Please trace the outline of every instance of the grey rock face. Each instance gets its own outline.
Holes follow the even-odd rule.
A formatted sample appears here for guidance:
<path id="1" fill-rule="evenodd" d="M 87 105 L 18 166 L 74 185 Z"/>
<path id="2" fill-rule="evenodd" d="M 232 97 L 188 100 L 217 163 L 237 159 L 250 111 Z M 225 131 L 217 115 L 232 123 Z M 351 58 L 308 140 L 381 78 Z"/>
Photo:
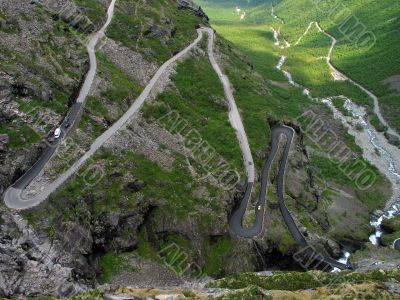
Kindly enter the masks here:
<path id="1" fill-rule="evenodd" d="M 24 296 L 32 296 L 40 294 L 59 296 L 68 296 L 81 291 L 87 288 L 86 282 L 76 282 L 71 268 L 65 265 L 65 261 L 71 261 L 71 257 L 61 250 L 63 246 L 58 243 L 50 243 L 46 237 L 40 236 L 28 226 L 24 220 L 18 215 L 3 211 L 1 212 L 3 224 L 1 225 L 0 236 L 0 296 L 8 297 L 17 295 Z"/>
<path id="2" fill-rule="evenodd" d="M 43 140 L 55 129 L 62 117 L 54 107 L 67 107 L 68 98 L 78 89 L 87 67 L 87 57 L 83 43 L 65 32 L 61 35 L 54 21 L 64 12 L 63 8 L 73 3 L 69 0 L 64 1 L 56 0 L 21 1 L 3 0 L 1 4 L 2 16 L 5 20 L 8 30 L 0 30 L 0 60 L 5 63 L 0 67 L 0 122 L 16 134 L 21 140 L 21 146 L 11 147 L 4 136 L 0 141 L 0 194 L 24 172 L 32 166 L 40 154 L 43 144 L 36 141 Z M 29 141 L 33 134 L 23 133 L 27 127 L 34 130 L 39 138 Z M 9 23 L 15 24 L 16 30 L 9 28 Z"/>
<path id="3" fill-rule="evenodd" d="M 341 252 L 340 249 L 339 245 L 335 242 L 333 240 L 327 239 L 324 246 L 327 251 L 332 257 L 336 258 L 340 257 Z"/>

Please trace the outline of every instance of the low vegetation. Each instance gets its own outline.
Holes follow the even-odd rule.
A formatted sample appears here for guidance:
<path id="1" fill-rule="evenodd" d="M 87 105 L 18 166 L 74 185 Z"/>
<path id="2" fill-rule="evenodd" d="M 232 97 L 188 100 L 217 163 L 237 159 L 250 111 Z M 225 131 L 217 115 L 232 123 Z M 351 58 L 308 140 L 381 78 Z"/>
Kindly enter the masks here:
<path id="1" fill-rule="evenodd" d="M 142 53 L 149 61 L 163 62 L 170 58 L 175 53 L 179 51 L 196 37 L 195 26 L 202 22 L 199 18 L 193 14 L 189 15 L 189 11 L 177 11 L 177 4 L 175 0 L 167 0 L 162 2 L 157 0 L 143 1 L 137 1 L 121 0 L 116 3 L 115 19 L 107 31 L 107 35 L 116 41 L 120 42 L 125 46 Z"/>
<path id="2" fill-rule="evenodd" d="M 395 269 L 390 271 L 376 270 L 363 273 L 344 271 L 336 273 L 330 273 L 317 271 L 299 272 L 274 272 L 272 275 L 260 276 L 254 273 L 243 273 L 229 276 L 211 283 L 206 286 L 210 287 L 236 289 L 242 289 L 252 285 L 267 290 L 283 290 L 294 291 L 299 290 L 312 289 L 329 285 L 336 286 L 344 283 L 359 284 L 369 282 L 383 282 L 393 280 L 399 282 L 400 280 L 400 271 Z"/>
<path id="3" fill-rule="evenodd" d="M 311 21 L 319 21 L 324 29 L 337 38 L 338 42 L 333 52 L 333 62 L 335 66 L 357 82 L 365 86 L 377 95 L 380 99 L 380 104 L 386 118 L 392 126 L 400 130 L 400 123 L 396 116 L 399 112 L 395 103 L 400 97 L 383 80 L 400 73 L 400 62 L 399 57 L 396 53 L 394 45 L 398 44 L 400 38 L 398 34 L 399 20 L 396 15 L 400 8 L 399 3 L 383 2 L 376 2 L 368 0 L 353 0 L 337 6 L 330 2 L 322 1 L 316 4 L 312 0 L 295 1 L 289 0 L 280 2 L 276 9 L 278 15 L 286 21 L 281 30 L 290 42 L 294 43 Z M 362 99 L 356 96 L 354 100 L 371 102 L 365 93 Z M 316 64 L 307 64 L 303 61 L 304 69 L 309 70 Z M 308 49 L 310 43 L 305 45 Z"/>

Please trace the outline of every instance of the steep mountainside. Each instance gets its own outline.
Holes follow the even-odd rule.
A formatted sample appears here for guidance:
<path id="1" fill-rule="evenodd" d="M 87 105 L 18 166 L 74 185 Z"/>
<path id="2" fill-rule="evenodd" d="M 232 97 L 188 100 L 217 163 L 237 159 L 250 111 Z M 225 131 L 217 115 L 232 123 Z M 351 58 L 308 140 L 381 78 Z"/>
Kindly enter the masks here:
<path id="1" fill-rule="evenodd" d="M 18 1 L 2 0 L 0 9 L 0 196 L 38 160 L 48 145 L 54 145 L 56 127 L 68 128 L 68 133 L 44 167 L 22 193 L 22 199 L 35 198 L 72 169 L 71 175 L 44 201 L 36 206 L 17 211 L 0 203 L 0 296 L 42 296 L 66 297 L 83 292 L 74 299 L 107 299 L 106 293 L 127 293 L 139 299 L 164 293 L 183 293 L 187 298 L 203 299 L 213 295 L 219 299 L 268 297 L 311 297 L 309 288 L 322 298 L 345 290 L 348 295 L 376 295 L 390 299 L 398 289 L 399 273 L 393 270 L 400 254 L 389 247 L 374 248 L 369 243 L 369 235 L 377 229 L 370 225 L 370 215 L 384 206 L 392 196 L 393 179 L 388 176 L 386 165 L 375 163 L 386 157 L 374 147 L 366 148 L 356 137 L 368 134 L 362 127 L 354 134 L 347 123 L 333 117 L 332 108 L 345 112 L 343 98 L 334 98 L 331 109 L 305 92 L 321 98 L 342 93 L 358 103 L 373 106 L 363 92 L 348 82 L 334 82 L 324 59 L 309 72 L 302 62 L 312 60 L 329 52 L 330 39 L 313 28 L 303 41 L 308 46 L 304 52 L 286 45 L 294 42 L 296 24 L 309 24 L 310 12 L 304 13 L 306 20 L 286 15 L 285 5 L 297 5 L 285 0 L 276 8 L 283 19 L 290 18 L 293 23 L 275 17 L 269 1 L 197 1 L 202 7 L 188 0 L 69 0 Z M 293 238 L 281 214 L 276 186 L 285 140 L 278 140 L 278 153 L 270 168 L 262 232 L 250 239 L 240 238 L 229 226 L 229 220 L 243 198 L 247 181 L 240 144 L 232 124 L 223 76 L 216 75 L 216 63 L 229 80 L 253 155 L 256 178 L 247 211 L 242 220 L 246 227 L 251 227 L 259 210 L 260 173 L 271 149 L 271 129 L 278 125 L 291 126 L 295 132 L 285 176 L 285 203 L 302 235 L 323 256 L 342 259 L 345 251 L 355 252 L 350 261 L 362 273 L 349 273 L 289 272 L 235 273 L 274 270 L 302 271 L 309 268 L 322 269 L 318 263 L 304 264 L 299 255 L 304 249 Z M 97 66 L 88 94 L 74 123 L 66 117 L 74 107 L 91 65 L 87 45 L 104 24 L 108 25 L 94 50 Z M 398 232 L 396 219 L 381 226 L 393 235 L 382 240 L 382 245 L 389 246 Z M 293 73 L 293 79 L 311 90 L 287 80 L 288 73 L 282 73 L 282 67 Z M 93 155 L 88 155 L 108 132 L 112 132 Z M 396 127 L 390 112 L 384 110 L 390 124 Z M 210 26 L 216 29 L 215 35 L 200 28 Z M 373 89 L 371 82 L 359 79 L 361 83 Z M 380 94 L 388 106 L 392 98 Z M 109 25 L 110 8 L 115 8 Z M 75 166 L 86 156 L 82 167 Z M 329 24 L 317 18 L 326 29 Z M 125 118 L 134 107 L 137 111 Z M 120 130 L 113 131 L 124 120 Z"/>
<path id="2" fill-rule="evenodd" d="M 340 95 L 345 92 L 354 97 L 366 96 L 358 89 L 348 82 L 335 82 L 330 73 L 326 61 L 318 58 L 328 53 L 330 46 L 329 40 L 321 34 L 322 44 L 312 40 L 313 36 L 304 40 L 307 46 L 303 52 L 294 47 L 287 47 L 283 40 L 277 41 L 280 37 L 278 29 L 285 38 L 285 25 L 279 17 L 273 18 L 270 4 L 247 3 L 236 1 L 198 1 L 209 15 L 212 23 L 218 33 L 228 39 L 248 55 L 257 71 L 273 85 L 272 92 L 278 101 L 256 105 L 253 98 L 251 106 L 247 101 L 242 104 L 240 95 L 237 101 L 243 110 L 244 122 L 253 123 L 260 111 L 277 119 L 285 119 L 301 125 L 304 136 L 304 148 L 313 178 L 311 182 L 317 182 L 317 197 L 319 201 L 315 203 L 312 196 L 304 193 L 310 189 L 298 186 L 299 178 L 305 179 L 305 176 L 295 170 L 298 162 L 293 161 L 288 175 L 286 187 L 289 195 L 295 199 L 297 204 L 291 211 L 302 216 L 306 219 L 311 210 L 313 216 L 318 216 L 317 220 L 299 222 L 310 227 L 316 221 L 321 227 L 322 232 L 329 230 L 337 240 L 344 242 L 348 239 L 346 232 L 351 232 L 351 238 L 366 235 L 369 229 L 356 225 L 354 231 L 347 228 L 353 228 L 352 221 L 345 216 L 356 207 L 360 207 L 358 200 L 368 204 L 371 212 L 388 199 L 389 195 L 384 196 L 371 187 L 368 192 L 362 191 L 353 180 L 357 177 L 347 177 L 345 169 L 335 167 L 339 149 L 331 139 L 340 139 L 355 155 L 357 161 L 361 156 L 373 162 L 358 145 L 359 141 L 348 135 L 339 120 L 333 122 L 331 113 L 322 102 L 309 97 L 301 87 L 294 82 L 285 83 L 288 79 L 282 71 L 282 65 L 291 72 L 294 80 L 310 89 L 313 97 L 322 97 Z M 315 126 L 305 126 L 301 122 L 303 112 L 317 116 Z M 279 101 L 277 96 L 281 95 L 284 87 L 286 88 L 284 100 Z M 249 125 L 248 132 L 256 132 L 257 137 L 262 136 Z M 327 215 L 326 223 L 320 219 L 322 215 Z M 366 222 L 367 214 L 362 218 L 360 214 L 355 214 Z M 344 99 L 334 99 L 336 104 Z M 388 174 L 384 166 L 381 171 Z M 302 106 L 296 110 L 296 104 Z M 376 182 L 375 188 L 381 185 Z M 245 12 L 245 18 L 240 17 Z M 378 155 L 372 152 L 372 157 Z M 359 135 L 354 131 L 352 135 Z"/>
<path id="3" fill-rule="evenodd" d="M 321 27 L 334 36 L 338 41 L 333 54 L 332 60 L 335 66 L 357 82 L 365 86 L 378 96 L 380 105 L 387 122 L 399 132 L 400 126 L 398 115 L 400 98 L 399 89 L 400 59 L 398 55 L 400 39 L 399 32 L 400 20 L 398 14 L 400 3 L 389 1 L 373 1 L 369 0 L 359 1 L 334 2 L 305 0 L 305 1 L 289 1 L 282 1 L 275 10 L 286 23 L 282 29 L 289 42 L 294 43 L 305 27 L 312 21 L 320 22 Z"/>

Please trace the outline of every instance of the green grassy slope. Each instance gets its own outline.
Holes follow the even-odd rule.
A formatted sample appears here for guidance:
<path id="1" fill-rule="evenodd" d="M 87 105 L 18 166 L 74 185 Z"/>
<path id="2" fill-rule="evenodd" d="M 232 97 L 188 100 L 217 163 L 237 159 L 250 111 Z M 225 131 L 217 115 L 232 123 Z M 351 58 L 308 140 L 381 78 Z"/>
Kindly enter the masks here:
<path id="1" fill-rule="evenodd" d="M 330 45 L 330 39 L 313 28 L 298 46 L 294 47 L 295 43 L 279 20 L 271 17 L 271 3 L 257 3 L 241 6 L 239 1 L 214 1 L 198 0 L 198 2 L 209 16 L 212 25 L 219 35 L 217 42 L 224 56 L 222 58 L 225 70 L 235 90 L 235 99 L 240 110 L 255 160 L 256 166 L 260 167 L 263 159 L 259 154 L 265 152 L 265 144 L 269 138 L 269 127 L 266 118 L 292 122 L 307 109 L 315 109 L 330 129 L 339 126 L 330 122 L 332 118 L 331 113 L 322 105 L 316 104 L 302 95 L 302 90 L 288 86 L 286 78 L 275 68 L 282 54 L 288 57 L 284 68 L 291 71 L 295 80 L 310 87 L 312 94 L 319 97 L 343 94 L 353 98 L 360 103 L 372 104 L 361 91 L 347 82 L 334 82 L 325 60 L 318 57 L 327 55 Z M 309 164 L 330 187 L 354 192 L 359 203 L 354 206 L 366 205 L 368 209 L 356 218 L 360 225 L 352 229 L 351 235 L 349 229 L 353 224 L 346 229 L 336 230 L 343 221 L 337 212 L 328 216 L 332 229 L 329 233 L 324 230 L 327 235 L 346 242 L 349 234 L 358 239 L 368 235 L 368 211 L 372 211 L 383 204 L 389 195 L 376 183 L 368 193 L 358 193 L 357 188 L 342 172 L 338 172 L 334 162 L 327 157 L 323 147 L 313 144 L 306 137 L 306 147 L 309 154 Z M 308 211 L 301 206 L 307 203 L 313 205 L 312 195 L 304 195 L 297 199 L 291 199 L 291 184 L 288 184 L 288 205 L 301 221 L 303 225 L 318 232 L 320 229 Z M 321 194 L 319 211 L 313 215 L 316 219 L 330 207 L 341 207 L 336 196 L 331 196 L 328 191 Z M 293 47 L 283 49 L 274 44 L 274 39 L 271 27 L 281 30 L 282 35 L 291 43 Z M 341 128 L 337 133 L 344 142 L 359 156 L 362 150 L 354 142 L 354 138 L 350 136 Z M 248 56 L 246 65 L 234 49 L 235 46 Z M 236 11 L 236 6 L 249 13 L 241 20 Z M 255 68 L 261 76 L 256 79 L 247 69 Z M 305 20 L 306 26 L 297 29 L 300 33 L 292 34 L 297 37 L 307 28 L 309 20 Z M 385 187 L 389 186 L 380 174 L 378 179 Z M 309 188 L 306 184 L 302 189 L 302 194 L 307 193 Z M 267 89 L 270 93 L 259 93 L 263 89 Z M 270 227 L 275 231 L 273 223 Z M 225 39 L 233 44 L 226 43 Z"/>
<path id="2" fill-rule="evenodd" d="M 270 6 L 263 1 L 264 4 L 256 5 L 260 2 L 251 2 L 247 5 L 247 1 L 224 1 L 196 0 L 195 2 L 202 6 L 210 18 L 212 26 L 219 34 L 231 42 L 242 51 L 250 56 L 256 70 L 265 75 L 269 74 L 267 78 L 284 79 L 280 71 L 273 69 L 279 59 L 277 51 L 272 43 L 273 37 L 270 27 L 264 20 L 270 16 Z M 245 18 L 241 20 L 236 10 L 237 5 L 246 12 Z"/>
<path id="3" fill-rule="evenodd" d="M 398 55 L 400 42 L 400 21 L 399 16 L 400 2 L 386 0 L 382 1 L 362 0 L 341 1 L 283 0 L 277 7 L 277 14 L 285 20 L 282 30 L 284 34 L 290 42 L 295 42 L 311 21 L 319 21 L 322 28 L 337 38 L 338 42 L 333 53 L 333 62 L 336 67 L 354 80 L 372 91 L 380 98 L 380 102 L 384 115 L 389 123 L 398 130 L 400 129 L 399 108 L 400 95 L 382 81 L 400 73 L 400 56 Z"/>
<path id="4" fill-rule="evenodd" d="M 141 231 L 136 251 L 137 255 L 158 261 L 157 255 L 150 255 L 150 250 L 143 251 L 150 243 L 154 253 L 173 242 L 178 244 L 190 255 L 191 259 L 200 261 L 204 272 L 211 275 L 223 274 L 226 266 L 236 251 L 227 234 L 215 239 L 202 241 L 200 255 L 197 250 L 199 246 L 185 236 L 183 232 L 188 228 L 199 236 L 208 234 L 213 226 L 221 222 L 223 227 L 227 227 L 226 192 L 221 187 L 221 182 L 211 183 L 207 180 L 207 173 L 219 168 L 220 162 L 215 159 L 208 161 L 206 170 L 196 157 L 185 156 L 168 147 L 168 140 L 164 140 L 157 146 L 159 151 L 170 157 L 173 163 L 169 169 L 143 155 L 127 149 L 116 155 L 112 149 L 101 149 L 84 169 L 100 164 L 104 166 L 105 175 L 96 186 L 89 188 L 83 177 L 77 176 L 61 191 L 53 195 L 49 202 L 44 202 L 41 206 L 23 213 L 30 223 L 39 226 L 46 219 L 50 223 L 41 229 L 52 235 L 52 229 L 63 223 L 70 222 L 77 223 L 90 228 L 95 220 L 107 214 L 123 215 L 126 211 L 142 212 L 148 210 L 150 206 L 154 208 L 154 215 L 147 217 L 146 222 L 167 222 L 173 224 L 182 223 L 181 227 L 174 225 L 173 235 L 167 231 L 159 235 L 153 232 L 151 238 Z M 143 121 L 154 126 L 163 126 L 174 135 L 178 131 L 163 123 L 163 117 L 168 111 L 167 107 L 179 114 L 179 120 L 187 122 L 187 128 L 178 132 L 183 136 L 191 132 L 200 134 L 192 141 L 189 136 L 181 143 L 194 152 L 203 150 L 199 146 L 189 146 L 190 142 L 198 143 L 199 136 L 203 147 L 207 144 L 223 159 L 241 174 L 243 169 L 240 149 L 234 131 L 229 123 L 228 111 L 224 103 L 223 88 L 217 76 L 213 70 L 203 50 L 198 50 L 196 57 L 191 57 L 178 63 L 175 74 L 171 76 L 171 86 L 156 97 L 155 101 L 146 104 L 143 108 Z M 114 266 L 109 261 L 110 252 L 106 252 L 99 266 L 103 272 L 102 279 L 106 281 L 120 268 L 124 269 L 124 264 Z M 133 180 L 145 183 L 140 191 L 132 192 L 127 186 Z M 128 239 L 131 234 L 135 235 L 137 228 L 132 227 L 122 234 L 122 239 Z M 131 130 L 129 125 L 122 135 L 128 137 L 127 133 Z M 66 205 L 61 207 L 57 204 L 65 201 Z M 199 176 L 194 176 L 193 171 Z"/>
<path id="5" fill-rule="evenodd" d="M 292 73 L 294 80 L 309 87 L 315 96 L 328 96 L 342 94 L 351 98 L 356 102 L 369 107 L 371 121 L 379 130 L 379 123 L 371 112 L 372 100 L 363 92 L 347 82 L 336 82 L 332 79 L 328 66 L 319 57 L 327 55 L 331 43 L 330 39 L 316 30 L 314 26 L 307 37 L 297 46 L 293 45 L 303 33 L 311 21 L 318 21 L 323 29 L 335 36 L 338 42 L 333 52 L 333 64 L 351 78 L 373 92 L 379 97 L 381 109 L 387 122 L 400 131 L 399 106 L 400 95 L 393 87 L 384 81 L 400 73 L 400 58 L 398 54 L 400 41 L 398 13 L 400 9 L 400 2 L 363 0 L 337 1 L 292 0 L 255 2 L 197 0 L 205 9 L 217 31 L 249 54 L 254 62 L 257 69 L 272 79 L 277 71 L 271 70 L 271 62 L 276 60 L 277 55 L 287 55 L 288 59 L 285 68 Z M 288 49 L 279 49 L 268 43 L 267 39 L 272 39 L 271 26 L 280 30 L 281 34 L 293 46 Z M 271 17 L 271 2 L 279 2 L 275 9 L 276 13 L 285 23 Z M 241 20 L 235 9 L 236 5 L 246 12 L 246 17 Z"/>
<path id="6" fill-rule="evenodd" d="M 194 39 L 197 31 L 193 30 L 195 25 L 201 23 L 201 19 L 191 13 L 187 10 L 178 10 L 176 0 L 163 0 L 137 1 L 121 0 L 116 3 L 115 16 L 113 22 L 107 31 L 107 35 L 111 38 L 136 51 L 143 53 L 148 60 L 155 60 L 159 62 L 164 62 L 174 54 L 183 48 L 189 41 Z"/>

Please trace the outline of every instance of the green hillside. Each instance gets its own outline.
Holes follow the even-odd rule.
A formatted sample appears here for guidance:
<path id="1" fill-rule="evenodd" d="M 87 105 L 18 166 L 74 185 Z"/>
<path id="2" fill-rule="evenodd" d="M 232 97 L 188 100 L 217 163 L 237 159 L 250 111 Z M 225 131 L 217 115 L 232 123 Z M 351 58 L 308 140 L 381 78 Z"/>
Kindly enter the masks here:
<path id="1" fill-rule="evenodd" d="M 276 67 L 281 56 L 287 57 L 284 68 L 292 73 L 294 80 L 310 88 L 314 97 L 345 95 L 362 104 L 372 105 L 372 101 L 359 89 L 348 82 L 340 81 L 333 81 L 330 71 L 325 59 L 318 59 L 322 56 L 327 56 L 331 43 L 330 39 L 317 31 L 315 27 L 311 28 L 309 33 L 297 47 L 293 45 L 297 39 L 297 33 L 291 38 L 289 29 L 286 35 L 286 25 L 271 15 L 271 2 L 221 1 L 197 0 L 209 17 L 212 25 L 219 35 L 229 41 L 247 55 L 249 64 L 264 78 L 258 81 L 270 90 L 271 97 L 250 96 L 251 92 L 244 93 L 244 89 L 249 87 L 247 78 L 244 73 L 238 76 L 227 67 L 226 72 L 235 88 L 235 96 L 248 135 L 254 156 L 257 157 L 260 148 L 259 144 L 263 135 L 263 115 L 268 118 L 293 122 L 307 109 L 315 109 L 329 128 L 335 128 L 340 125 L 331 123 L 332 116 L 325 106 L 314 102 L 302 95 L 302 90 L 288 85 L 285 77 Z M 344 225 L 346 211 L 339 213 L 335 210 L 342 205 L 336 190 L 349 190 L 356 193 L 355 198 L 367 204 L 372 211 L 384 198 L 380 191 L 372 192 L 378 185 L 371 189 L 369 193 L 359 192 L 343 173 L 339 172 L 326 155 L 324 148 L 306 141 L 306 150 L 310 157 L 309 164 L 319 175 L 313 174 L 334 189 L 323 192 L 318 207 L 311 216 L 308 210 L 315 205 L 312 194 L 303 193 L 298 197 L 291 184 L 287 184 L 288 194 L 294 199 L 288 199 L 288 205 L 306 227 L 312 228 L 345 243 L 351 240 L 348 228 L 354 227 L 355 223 Z M 358 227 L 351 230 L 351 236 L 357 240 L 368 233 L 367 216 L 362 212 L 353 221 L 360 222 Z M 355 145 L 354 138 L 349 136 L 343 128 L 336 134 L 356 153 L 362 153 L 362 149 Z M 275 44 L 272 28 L 280 30 L 282 37 L 291 43 L 292 47 L 283 49 Z M 331 228 L 316 229 L 322 223 L 320 218 L 324 210 L 333 211 L 327 214 Z M 299 35 L 303 34 L 309 23 L 308 18 L 299 29 Z M 289 180 L 299 181 L 295 174 Z M 240 13 L 246 12 L 245 18 L 240 19 Z M 237 68 L 243 70 L 239 63 Z"/>
<path id="2" fill-rule="evenodd" d="M 373 111 L 374 101 L 361 89 L 347 80 L 335 80 L 328 59 L 334 35 L 339 41 L 333 51 L 333 64 L 344 73 L 379 96 L 384 115 L 393 127 L 399 129 L 400 67 L 398 31 L 400 4 L 387 1 L 343 0 L 333 14 L 326 0 L 194 0 L 201 8 L 188 0 L 88 0 L 53 1 L 56 7 L 45 6 L 52 1 L 25 1 L 1 0 L 0 17 L 0 224 L 0 299 L 19 296 L 68 299 L 74 293 L 84 293 L 71 299 L 108 299 L 106 293 L 127 293 L 138 299 L 165 294 L 181 293 L 188 299 L 259 299 L 324 299 L 330 297 L 392 299 L 392 294 L 399 293 L 400 271 L 396 270 L 400 253 L 390 246 L 400 233 L 400 218 L 383 222 L 384 235 L 379 248 L 368 239 L 378 229 L 371 225 L 371 215 L 383 211 L 392 195 L 392 183 L 385 175 L 386 154 L 398 154 L 396 147 L 382 143 L 387 152 L 380 151 L 365 128 L 352 117 L 344 121 L 334 117 L 334 106 L 349 116 L 343 95 L 366 107 L 372 125 L 386 131 Z M 333 273 L 307 270 L 325 267 L 302 261 L 304 250 L 282 212 L 282 200 L 287 207 L 300 233 L 314 252 L 339 261 L 350 254 L 348 262 L 355 270 Z M 94 78 L 77 118 L 66 116 L 94 65 L 87 43 L 105 22 L 108 5 L 116 10 L 94 52 L 97 62 Z M 240 202 L 248 207 L 241 221 L 244 228 L 252 228 L 263 211 L 262 231 L 248 239 L 242 238 L 230 221 Z M 354 39 L 355 33 L 338 21 L 347 11 L 365 27 L 365 39 Z M 46 140 L 57 146 L 53 156 L 27 172 L 47 148 Z M 13 184 L 22 175 L 40 171 L 26 188 Z M 243 124 L 253 159 L 247 161 L 247 144 L 234 129 Z M 274 137 L 274 127 L 292 127 L 294 135 Z M 259 198 L 267 171 L 267 199 L 264 204 Z M 93 25 L 87 30 L 74 20 L 84 17 Z M 337 96 L 331 108 L 318 98 Z M 246 178 L 246 168 L 254 166 L 256 178 Z M 75 10 L 70 19 L 62 2 L 73 6 Z M 277 149 L 269 169 L 264 166 L 276 145 Z M 57 136 L 58 128 L 69 128 L 66 136 Z M 241 120 L 231 114 L 236 105 Z M 246 188 L 251 180 L 252 190 L 248 199 Z M 192 281 L 198 290 L 186 290 Z M 208 283 L 203 289 L 198 284 L 206 278 Z M 170 291 L 158 291 L 154 288 L 175 288 Z"/>
<path id="3" fill-rule="evenodd" d="M 400 3 L 391 1 L 354 0 L 343 2 L 339 1 L 283 0 L 276 5 L 275 12 L 283 22 L 271 17 L 271 1 L 256 2 L 197 0 L 209 15 L 216 30 L 249 54 L 259 70 L 270 78 L 274 78 L 276 71 L 271 69 L 275 60 L 274 53 L 289 56 L 285 68 L 293 74 L 294 80 L 311 88 L 314 96 L 330 96 L 340 94 L 350 97 L 356 102 L 372 108 L 372 99 L 365 93 L 347 82 L 336 82 L 332 80 L 327 64 L 317 57 L 327 56 L 331 42 L 330 38 L 319 32 L 313 27 L 308 36 L 298 45 L 294 45 L 300 36 L 304 33 L 310 22 L 318 22 L 324 30 L 335 37 L 338 41 L 333 51 L 332 58 L 333 64 L 346 75 L 378 96 L 382 112 L 387 122 L 397 130 L 400 130 L 399 107 L 398 103 L 400 99 L 399 88 L 400 60 L 398 53 L 400 42 L 400 21 L 398 14 Z M 282 50 L 270 43 L 272 36 L 271 27 L 279 29 L 281 34 L 293 47 Z M 247 13 L 243 20 L 235 11 L 237 5 Z M 370 110 L 370 121 L 380 130 L 380 125 Z"/>
<path id="4" fill-rule="evenodd" d="M 328 1 L 318 1 L 306 0 L 300 1 L 284 0 L 277 7 L 277 14 L 286 21 L 282 30 L 289 41 L 294 42 L 311 21 L 319 21 L 322 28 L 339 40 L 333 54 L 333 62 L 336 67 L 357 82 L 365 86 L 379 97 L 382 110 L 387 121 L 398 130 L 400 129 L 399 108 L 400 94 L 392 88 L 400 84 L 391 77 L 400 73 L 400 56 L 398 55 L 400 42 L 400 21 L 398 14 L 400 7 L 400 2 L 386 0 L 382 1 L 362 0 L 355 0 L 347 1 L 335 6 Z M 389 81 L 396 81 L 391 87 L 387 82 Z"/>

